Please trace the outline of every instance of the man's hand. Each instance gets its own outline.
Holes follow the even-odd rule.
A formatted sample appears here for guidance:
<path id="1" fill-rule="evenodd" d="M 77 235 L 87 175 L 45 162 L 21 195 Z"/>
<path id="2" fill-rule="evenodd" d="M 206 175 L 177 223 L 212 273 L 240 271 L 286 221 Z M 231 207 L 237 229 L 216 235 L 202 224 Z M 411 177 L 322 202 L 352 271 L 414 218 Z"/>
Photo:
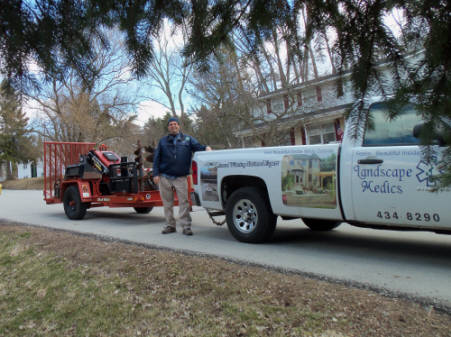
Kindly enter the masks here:
<path id="1" fill-rule="evenodd" d="M 153 179 L 154 183 L 158 185 L 160 181 L 160 177 L 158 176 L 157 176 L 153 177 Z"/>
<path id="2" fill-rule="evenodd" d="M 210 146 L 206 146 L 205 152 L 206 151 L 212 151 L 211 147 Z"/>

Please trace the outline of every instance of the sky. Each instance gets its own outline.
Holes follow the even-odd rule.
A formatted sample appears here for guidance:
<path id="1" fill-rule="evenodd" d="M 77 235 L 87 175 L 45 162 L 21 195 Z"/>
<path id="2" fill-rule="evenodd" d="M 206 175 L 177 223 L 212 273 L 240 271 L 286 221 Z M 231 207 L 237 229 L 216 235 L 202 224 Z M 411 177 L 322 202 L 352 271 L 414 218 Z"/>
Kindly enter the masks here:
<path id="1" fill-rule="evenodd" d="M 164 116 L 168 110 L 165 106 L 153 100 L 143 99 L 139 104 L 137 110 L 138 117 L 137 120 L 139 125 L 144 125 L 150 117 L 159 118 Z M 183 36 L 180 30 L 172 31 L 171 25 L 167 19 L 165 19 L 163 24 L 161 33 L 160 34 L 161 38 L 168 41 L 168 51 L 175 51 L 180 49 L 183 45 Z M 143 89 L 148 90 L 150 96 L 160 99 L 165 96 L 156 89 L 149 86 L 147 86 Z M 154 42 L 154 47 L 157 52 L 158 49 L 158 45 Z"/>
<path id="2" fill-rule="evenodd" d="M 141 80 L 135 80 L 131 83 L 127 84 L 131 95 L 135 95 L 138 102 L 135 113 L 137 114 L 137 124 L 142 126 L 147 122 L 150 117 L 156 118 L 160 118 L 164 116 L 168 110 L 164 105 L 165 101 L 165 96 L 154 87 L 151 84 L 148 78 L 145 78 Z M 168 40 L 168 51 L 172 51 L 180 49 L 183 44 L 183 37 L 180 31 L 173 31 L 170 24 L 165 19 L 160 35 L 164 39 Z M 29 118 L 31 120 L 39 117 L 38 108 L 38 104 L 30 100 L 25 103 L 24 110 Z M 39 67 L 32 59 L 29 63 L 30 72 L 37 75 L 40 71 Z M 129 68 L 128 73 L 125 72 L 120 76 L 124 78 L 131 77 L 131 73 Z M 149 99 L 149 96 L 157 100 L 161 100 L 163 104 L 159 103 L 154 100 Z M 190 105 L 191 100 L 187 97 L 185 99 Z M 154 43 L 155 50 L 158 51 L 158 45 Z"/>
<path id="3" fill-rule="evenodd" d="M 137 120 L 137 124 L 141 126 L 142 126 L 147 122 L 150 117 L 157 118 L 162 118 L 166 114 L 167 110 L 164 106 L 159 103 L 156 102 L 151 100 L 143 100 L 138 104 L 137 113 L 138 117 Z"/>
<path id="4" fill-rule="evenodd" d="M 145 99 L 141 99 L 137 106 L 136 110 L 137 116 L 136 123 L 140 126 L 144 126 L 150 117 L 156 118 L 162 118 L 166 113 L 169 110 L 161 104 L 154 101 Z M 25 101 L 25 103 L 23 108 L 28 118 L 32 120 L 40 118 L 39 108 L 39 104 L 31 100 Z"/>

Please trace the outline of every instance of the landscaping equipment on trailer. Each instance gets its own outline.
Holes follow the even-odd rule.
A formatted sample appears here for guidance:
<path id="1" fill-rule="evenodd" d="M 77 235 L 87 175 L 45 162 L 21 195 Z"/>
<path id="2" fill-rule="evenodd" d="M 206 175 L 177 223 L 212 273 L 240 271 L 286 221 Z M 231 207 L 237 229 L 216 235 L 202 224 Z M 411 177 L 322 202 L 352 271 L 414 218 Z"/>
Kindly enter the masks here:
<path id="1" fill-rule="evenodd" d="M 156 206 L 163 206 L 158 187 L 152 181 L 152 170 L 143 168 L 141 157 L 141 145 L 138 141 L 137 158 L 133 161 L 128 161 L 128 157 L 119 157 L 115 152 L 107 150 L 106 145 L 101 145 L 96 151 L 94 143 L 62 142 L 44 142 L 44 198 L 47 204 L 63 203 L 65 213 L 69 219 L 82 219 L 89 208 L 106 206 L 111 207 L 133 207 L 137 213 L 147 214 Z M 175 205 L 179 204 L 175 194 Z M 190 178 L 188 179 L 189 188 L 191 192 Z"/>

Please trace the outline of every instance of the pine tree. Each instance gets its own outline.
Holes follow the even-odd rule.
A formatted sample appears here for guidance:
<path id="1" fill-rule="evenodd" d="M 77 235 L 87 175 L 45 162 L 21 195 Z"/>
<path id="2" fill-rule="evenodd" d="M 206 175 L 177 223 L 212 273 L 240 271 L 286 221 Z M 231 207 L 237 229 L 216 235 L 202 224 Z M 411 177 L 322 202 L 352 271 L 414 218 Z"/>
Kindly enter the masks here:
<path id="1" fill-rule="evenodd" d="M 157 0 L 153 1 L 137 0 L 80 1 L 66 0 L 37 0 L 33 1 L 11 0 L 2 0 L 0 14 L 0 71 L 23 88 L 33 78 L 28 70 L 29 58 L 34 58 L 45 71 L 56 76 L 69 68 L 77 68 L 82 74 L 95 71 L 91 66 L 92 37 L 99 37 L 106 48 L 110 48 L 108 39 L 102 34 L 102 26 L 117 27 L 126 34 L 127 51 L 132 60 L 135 73 L 140 76 L 145 75 L 153 55 L 152 40 L 166 18 L 176 25 L 188 23 L 190 35 L 183 53 L 195 60 L 201 67 L 208 66 L 208 58 L 220 45 L 229 43 L 236 29 L 244 31 L 251 45 L 258 46 L 264 43 L 272 34 L 274 27 L 282 27 L 287 44 L 294 47 L 290 51 L 302 58 L 303 49 L 315 34 L 322 34 L 330 28 L 335 32 L 337 38 L 334 46 L 337 74 L 351 67 L 353 85 L 356 98 L 363 99 L 371 93 L 371 87 L 375 85 L 383 89 L 380 73 L 377 69 L 378 62 L 382 60 L 390 62 L 393 67 L 392 77 L 397 98 L 401 101 L 414 99 L 420 103 L 426 122 L 424 141 L 429 144 L 437 129 L 442 129 L 448 150 L 444 164 L 449 177 L 451 173 L 451 155 L 449 149 L 451 142 L 451 131 L 449 123 L 442 121 L 450 118 L 451 64 L 451 27 L 450 23 L 451 2 L 447 0 L 286 0 Z M 384 16 L 394 9 L 403 11 L 408 22 L 402 27 L 406 34 L 402 39 L 398 39 L 384 22 Z M 405 59 L 412 46 L 417 47 L 424 51 L 424 58 L 414 67 L 409 67 Z M 306 31 L 300 30 L 296 14 L 304 6 L 308 14 L 308 26 Z M 402 79 L 407 72 L 409 80 Z"/>
<path id="2" fill-rule="evenodd" d="M 21 107 L 19 94 L 12 88 L 6 80 L 1 83 L 0 90 L 0 163 L 7 163 L 8 179 L 15 178 L 15 174 L 17 163 L 30 161 L 36 159 L 37 153 L 33 144 L 33 140 L 27 127 L 28 119 L 22 110 Z"/>

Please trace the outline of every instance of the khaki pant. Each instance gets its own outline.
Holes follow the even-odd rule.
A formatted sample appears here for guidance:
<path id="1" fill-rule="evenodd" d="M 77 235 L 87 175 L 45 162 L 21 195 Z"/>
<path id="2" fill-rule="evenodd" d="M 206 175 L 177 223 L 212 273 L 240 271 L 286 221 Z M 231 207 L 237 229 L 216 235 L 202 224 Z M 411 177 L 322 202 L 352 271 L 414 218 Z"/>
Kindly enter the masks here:
<path id="1" fill-rule="evenodd" d="M 188 188 L 187 177 L 185 176 L 174 179 L 169 179 L 163 176 L 160 176 L 159 188 L 164 208 L 164 213 L 167 225 L 176 229 L 176 221 L 174 217 L 173 207 L 174 203 L 174 193 L 172 187 L 175 189 L 178 199 L 179 204 L 178 221 L 182 228 L 190 228 L 191 224 L 190 207 L 188 199 Z"/>

